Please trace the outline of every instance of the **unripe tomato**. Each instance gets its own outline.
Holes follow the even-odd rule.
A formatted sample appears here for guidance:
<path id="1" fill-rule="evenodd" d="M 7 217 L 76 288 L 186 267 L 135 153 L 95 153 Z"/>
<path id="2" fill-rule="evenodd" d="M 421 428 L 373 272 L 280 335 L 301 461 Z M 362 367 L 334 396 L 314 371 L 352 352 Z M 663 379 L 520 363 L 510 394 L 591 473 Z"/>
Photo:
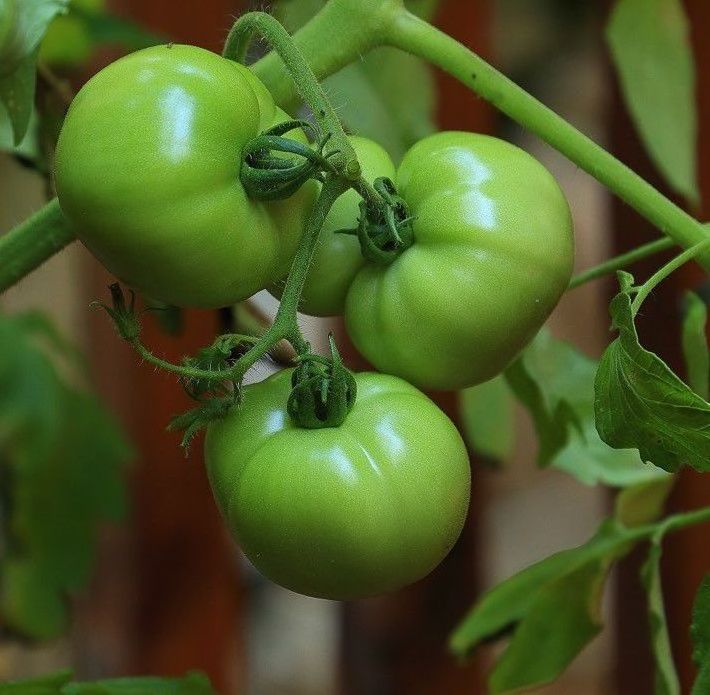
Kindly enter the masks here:
<path id="1" fill-rule="evenodd" d="M 343 314 L 346 295 L 354 277 L 364 264 L 357 237 L 336 232 L 340 230 L 357 228 L 361 197 L 352 188 L 337 199 L 326 218 L 300 300 L 299 311 L 314 316 L 330 316 Z M 392 179 L 395 174 L 395 167 L 387 152 L 378 144 L 366 138 L 351 136 L 350 140 L 361 165 L 363 177 L 370 182 L 382 175 Z M 270 292 L 280 298 L 284 283 L 280 281 Z"/>
<path id="2" fill-rule="evenodd" d="M 115 62 L 98 73 L 80 90 L 69 110 L 59 138 L 56 156 L 56 186 L 61 209 L 76 227 L 78 237 L 103 264 L 122 281 L 159 301 L 182 306 L 220 307 L 243 300 L 287 273 L 316 186 L 308 185 L 287 201 L 266 204 L 249 199 L 240 181 L 242 147 L 260 132 L 287 117 L 277 109 L 265 86 L 246 68 L 203 49 L 181 45 L 162 45 L 138 51 Z"/>
<path id="3" fill-rule="evenodd" d="M 397 172 L 396 185 L 413 218 L 414 244 L 387 266 L 368 263 L 355 277 L 347 295 L 345 313 L 346 328 L 357 349 L 379 370 L 402 377 L 422 388 L 458 389 L 485 381 L 502 371 L 539 330 L 567 288 L 572 272 L 574 247 L 571 214 L 565 197 L 553 176 L 532 156 L 505 141 L 484 135 L 459 132 L 442 132 L 423 139 L 407 152 Z"/>
<path id="4" fill-rule="evenodd" d="M 424 577 L 446 556 L 460 534 L 469 501 L 470 471 L 466 449 L 454 425 L 433 402 L 411 385 L 395 377 L 373 373 L 356 374 L 357 399 L 344 424 L 336 428 L 300 429 L 291 422 L 285 408 L 291 385 L 291 370 L 286 370 L 245 390 L 243 403 L 209 427 L 205 444 L 207 469 L 216 500 L 231 532 L 253 564 L 270 579 L 292 590 L 312 596 L 335 599 L 352 599 L 394 590 Z"/>

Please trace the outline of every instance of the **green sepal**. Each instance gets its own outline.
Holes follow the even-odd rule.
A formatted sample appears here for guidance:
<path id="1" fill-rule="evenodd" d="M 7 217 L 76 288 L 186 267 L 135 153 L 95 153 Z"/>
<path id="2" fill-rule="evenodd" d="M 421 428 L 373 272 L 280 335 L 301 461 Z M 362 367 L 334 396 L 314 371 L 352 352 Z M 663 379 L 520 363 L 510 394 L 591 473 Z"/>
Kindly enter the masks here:
<path id="1" fill-rule="evenodd" d="M 259 200 L 278 200 L 290 197 L 309 179 L 322 180 L 323 172 L 331 169 L 322 151 L 327 138 L 321 140 L 317 150 L 305 144 L 283 136 L 288 132 L 298 128 L 309 129 L 317 134 L 312 125 L 306 121 L 292 120 L 276 125 L 250 141 L 243 150 L 240 177 L 241 182 L 250 197 Z"/>
<path id="2" fill-rule="evenodd" d="M 343 364 L 332 336 L 329 335 L 332 357 L 328 359 L 313 355 L 307 355 L 301 358 L 301 362 L 292 375 L 292 388 L 287 405 L 288 412 L 293 421 L 300 427 L 308 429 L 317 429 L 341 426 L 355 403 L 357 388 L 354 376 Z"/>
<path id="3" fill-rule="evenodd" d="M 112 299 L 112 305 L 111 306 L 99 301 L 92 302 L 91 306 L 99 306 L 106 310 L 112 319 L 119 334 L 123 339 L 130 342 L 134 341 L 139 337 L 141 329 L 140 322 L 135 313 L 135 293 L 129 289 L 130 299 L 127 304 L 123 291 L 118 283 L 114 283 L 109 286 Z"/>
<path id="4" fill-rule="evenodd" d="M 398 195 L 392 180 L 381 176 L 373 182 L 373 188 L 379 195 L 382 202 L 361 201 L 357 230 L 342 230 L 341 233 L 355 233 L 359 240 L 362 254 L 368 261 L 381 265 L 389 265 L 415 241 L 412 224 L 413 219 L 409 214 L 406 202 Z"/>

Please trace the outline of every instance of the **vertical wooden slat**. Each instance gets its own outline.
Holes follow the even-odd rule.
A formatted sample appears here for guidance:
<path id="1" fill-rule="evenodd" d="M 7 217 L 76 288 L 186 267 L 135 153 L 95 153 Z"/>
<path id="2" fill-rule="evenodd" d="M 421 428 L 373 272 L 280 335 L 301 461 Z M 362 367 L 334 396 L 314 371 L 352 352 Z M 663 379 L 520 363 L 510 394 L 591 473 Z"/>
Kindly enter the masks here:
<path id="1" fill-rule="evenodd" d="M 461 665 L 445 650 L 449 633 L 473 602 L 478 592 L 477 564 L 481 490 L 474 473 L 470 513 L 460 540 L 447 559 L 427 579 L 393 595 L 344 605 L 341 691 L 347 695 L 429 695 L 436 693 L 475 695 L 484 691 L 479 663 Z M 447 75 L 437 74 L 439 97 L 437 118 L 440 128 L 490 132 L 492 123 L 492 113 L 485 103 L 477 99 L 461 84 Z M 435 23 L 454 37 L 485 55 L 488 49 L 489 3 L 481 1 L 467 3 L 445 0 Z M 454 394 L 435 394 L 435 401 L 456 420 L 456 400 Z M 351 346 L 345 348 L 348 360 L 361 368 L 366 367 Z M 345 345 L 345 335 L 339 341 Z"/>
<path id="2" fill-rule="evenodd" d="M 695 590 L 704 573 L 710 571 L 710 528 L 698 527 L 672 536 L 666 541 L 663 562 L 663 580 L 672 646 L 684 693 L 689 691 L 694 677 L 689 636 L 691 608 Z M 643 552 L 639 551 L 621 565 L 617 581 L 616 608 L 616 668 L 618 692 L 628 695 L 645 695 L 653 690 L 653 664 L 649 649 L 645 600 L 639 584 L 638 574 L 644 558 Z M 662 283 L 645 303 L 638 325 L 641 343 L 662 357 L 677 374 L 685 376 L 680 349 L 681 299 L 685 290 L 695 288 L 707 277 L 696 264 L 688 264 Z M 698 154 L 705 215 L 710 194 L 710 133 L 706 126 L 710 112 L 710 47 L 703 33 L 710 20 L 710 6 L 703 0 L 688 0 L 686 4 L 693 27 L 692 38 L 697 61 L 700 137 Z M 612 149 L 621 159 L 667 194 L 667 187 L 646 155 L 617 92 L 614 102 L 612 129 Z M 617 251 L 625 250 L 657 236 L 659 232 L 620 202 L 614 201 L 614 214 Z M 710 476 L 683 471 L 669 504 L 669 512 L 684 510 L 710 505 Z M 634 265 L 633 272 L 638 280 L 646 279 L 671 254 Z"/>
<path id="3" fill-rule="evenodd" d="M 668 607 L 669 626 L 683 691 L 689 693 L 695 672 L 691 657 L 692 650 L 689 633 L 693 599 L 699 583 L 704 575 L 710 571 L 710 527 L 705 525 L 689 529 L 674 536 L 666 543 L 664 580 Z M 710 4 L 705 0 L 687 0 L 686 5 L 692 29 L 691 35 L 696 59 L 699 137 L 698 150 L 699 176 L 702 198 L 700 219 L 707 220 L 710 212 L 710 44 L 707 40 L 707 28 L 710 24 Z M 692 509 L 710 505 L 710 474 L 701 474 L 686 470 L 680 477 L 671 501 L 672 510 Z M 676 278 L 678 291 L 683 287 L 696 287 L 702 282 L 707 283 L 709 279 L 695 263 L 686 267 L 680 277 Z"/>
<path id="4" fill-rule="evenodd" d="M 164 432 L 170 417 L 193 406 L 174 378 L 139 362 L 130 349 L 114 334 L 105 316 L 91 317 L 92 357 L 101 391 L 121 415 L 138 452 L 131 478 L 131 519 L 128 540 L 118 545 L 125 556 L 117 559 L 130 583 L 112 617 L 123 626 L 123 672 L 133 674 L 177 675 L 191 669 L 204 670 L 221 693 L 243 692 L 244 650 L 241 643 L 242 601 L 233 545 L 228 541 L 209 489 L 201 453 L 201 441 L 195 441 L 187 460 L 179 446 L 179 435 Z M 205 0 L 200 3 L 175 3 L 168 0 L 115 0 L 112 10 L 176 41 L 192 43 L 218 51 L 239 4 L 225 0 Z M 217 312 L 186 311 L 184 332 L 179 338 L 163 335 L 153 317 L 145 318 L 143 339 L 156 353 L 175 361 L 209 343 L 221 329 Z M 94 262 L 87 260 L 93 296 L 106 298 L 109 278 Z"/>

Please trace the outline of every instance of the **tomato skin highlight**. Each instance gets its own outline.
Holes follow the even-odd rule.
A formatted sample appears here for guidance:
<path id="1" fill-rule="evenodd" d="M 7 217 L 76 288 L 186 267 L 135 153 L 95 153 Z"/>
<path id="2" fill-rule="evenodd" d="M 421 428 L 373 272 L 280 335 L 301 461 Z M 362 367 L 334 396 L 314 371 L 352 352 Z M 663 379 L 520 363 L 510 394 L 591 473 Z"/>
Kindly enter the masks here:
<path id="1" fill-rule="evenodd" d="M 294 591 L 315 597 L 348 600 L 392 591 L 424 577 L 447 555 L 460 533 L 467 513 L 470 488 L 470 470 L 466 449 L 454 425 L 438 407 L 416 388 L 395 377 L 373 373 L 357 373 L 358 396 L 354 407 L 341 427 L 310 430 L 295 427 L 286 412 L 291 370 L 285 370 L 245 390 L 243 404 L 234 408 L 226 418 L 209 426 L 205 446 L 207 469 L 215 498 L 231 532 L 253 564 L 270 579 Z"/>
<path id="2" fill-rule="evenodd" d="M 574 248 L 571 214 L 565 197 L 553 176 L 533 156 L 500 139 L 473 133 L 443 132 L 422 139 L 407 152 L 397 172 L 396 185 L 412 216 L 415 242 L 389 266 L 366 264 L 353 280 L 346 299 L 345 316 L 346 328 L 357 349 L 380 371 L 399 376 L 424 389 L 459 389 L 486 381 L 502 371 L 536 334 L 567 288 L 572 273 Z"/>
<path id="3" fill-rule="evenodd" d="M 122 281 L 155 299 L 181 306 L 221 307 L 240 301 L 261 290 L 287 271 L 316 188 L 308 184 L 290 200 L 268 205 L 249 199 L 239 180 L 242 147 L 261 131 L 286 118 L 259 80 L 245 67 L 195 46 L 165 45 L 140 50 L 116 61 L 95 75 L 80 91 L 71 106 L 59 138 L 56 157 L 56 187 L 62 210 L 75 225 L 78 237 L 101 262 Z"/>

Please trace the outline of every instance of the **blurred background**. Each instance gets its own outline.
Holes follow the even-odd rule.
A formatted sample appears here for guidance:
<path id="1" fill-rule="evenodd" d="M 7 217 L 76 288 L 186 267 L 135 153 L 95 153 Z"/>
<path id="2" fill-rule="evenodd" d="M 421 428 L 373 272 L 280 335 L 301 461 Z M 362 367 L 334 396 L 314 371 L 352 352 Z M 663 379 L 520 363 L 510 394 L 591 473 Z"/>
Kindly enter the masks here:
<path id="1" fill-rule="evenodd" d="M 223 529 L 206 483 L 198 444 L 185 459 L 176 434 L 163 431 L 170 417 L 190 405 L 175 380 L 142 364 L 117 337 L 104 314 L 88 308 L 93 298 L 107 299 L 108 276 L 81 246 L 74 244 L 0 298 L 3 313 L 40 308 L 88 356 L 91 384 L 121 423 L 135 451 L 129 475 L 129 513 L 124 523 L 106 526 L 100 533 L 96 564 L 87 588 L 73 597 L 71 629 L 64 637 L 36 644 L 7 637 L 0 642 L 0 679 L 33 675 L 72 664 L 81 679 L 143 673 L 177 675 L 191 669 L 204 670 L 223 695 L 435 694 L 484 693 L 483 678 L 491 653 L 459 665 L 446 651 L 446 637 L 481 591 L 545 555 L 585 541 L 610 508 L 611 496 L 606 488 L 584 486 L 558 470 L 537 470 L 534 460 L 535 440 L 526 414 L 516 411 L 515 450 L 502 467 L 493 467 L 473 454 L 473 495 L 467 528 L 451 556 L 427 579 L 394 595 L 346 604 L 299 597 L 264 580 L 248 565 Z M 622 104 L 602 36 L 610 2 L 574 0 L 444 0 L 416 3 L 442 29 L 469 46 L 661 188 L 663 184 L 645 155 Z M 431 128 L 483 131 L 511 139 L 536 155 L 554 172 L 569 198 L 577 231 L 577 268 L 585 268 L 650 236 L 649 226 L 589 177 L 541 142 L 518 129 L 453 80 L 386 50 L 326 82 L 329 94 L 350 129 L 379 139 L 396 157 Z M 648 695 L 653 689 L 643 598 L 636 585 L 639 559 L 632 557 L 618 570 L 606 599 L 606 628 L 557 683 L 537 693 Z M 270 4 L 219 0 L 175 3 L 168 0 L 107 0 L 106 8 L 150 34 L 219 51 L 235 14 Z M 687 630 L 694 590 L 707 565 L 708 529 L 702 527 L 675 536 L 667 542 L 665 586 L 671 633 L 682 681 L 687 686 L 692 676 Z M 551 331 L 597 358 L 608 341 L 607 303 L 615 288 L 601 280 L 568 293 L 550 320 Z M 121 52 L 115 32 L 98 45 L 75 27 L 59 35 L 53 70 L 71 91 Z M 0 230 L 8 229 L 42 205 L 46 195 L 43 179 L 8 155 L 0 155 Z M 650 300 L 643 326 L 645 344 L 673 365 L 680 359 L 674 339 L 679 289 L 695 278 L 690 267 L 672 276 Z M 174 360 L 206 344 L 225 324 L 224 314 L 189 311 L 176 335 L 167 334 L 154 319 L 147 320 L 145 342 Z M 700 124 L 710 117 L 710 44 L 700 39 L 701 28 L 710 26 L 710 8 L 704 0 L 687 0 L 697 61 Z M 710 504 L 710 481 L 684 472 L 671 504 L 679 509 Z M 308 0 L 284 0 L 277 9 L 293 28 L 319 3 Z M 706 206 L 710 192 L 710 139 L 701 131 L 699 163 Z M 316 345 L 333 329 L 347 341 L 336 322 L 304 318 L 303 324 Z M 393 63 L 404 77 L 390 95 L 376 79 Z M 459 404 L 452 394 L 433 394 L 455 419 Z M 259 295 L 253 302 L 267 317 L 274 309 L 273 299 Z M 395 101 L 410 101 L 418 118 L 408 118 Z M 67 49 L 78 49 L 79 56 L 61 56 Z M 75 4 L 98 8 L 100 0 Z"/>

